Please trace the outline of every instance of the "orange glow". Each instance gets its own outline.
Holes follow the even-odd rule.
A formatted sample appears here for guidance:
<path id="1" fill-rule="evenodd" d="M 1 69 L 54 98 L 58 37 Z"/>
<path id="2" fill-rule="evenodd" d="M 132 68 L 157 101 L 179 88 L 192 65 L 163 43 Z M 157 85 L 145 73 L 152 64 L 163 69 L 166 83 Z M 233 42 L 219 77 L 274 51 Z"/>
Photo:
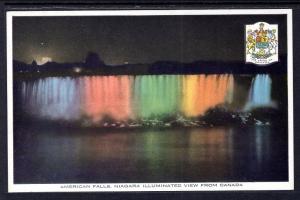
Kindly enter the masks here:
<path id="1" fill-rule="evenodd" d="M 204 114 L 208 109 L 214 107 L 219 104 L 225 103 L 226 101 L 227 93 L 231 91 L 232 83 L 232 79 L 233 79 L 231 75 L 188 75 L 183 77 L 183 91 L 182 110 L 185 115 L 189 117 L 192 117 Z"/>
<path id="2" fill-rule="evenodd" d="M 108 116 L 114 119 L 119 120 L 125 120 L 129 118 L 131 114 L 130 101 L 130 85 L 131 79 L 127 76 L 107 76 L 101 77 L 85 77 L 85 101 L 84 110 L 85 114 L 93 119 L 93 121 L 97 121 L 101 120 L 104 116 Z"/>

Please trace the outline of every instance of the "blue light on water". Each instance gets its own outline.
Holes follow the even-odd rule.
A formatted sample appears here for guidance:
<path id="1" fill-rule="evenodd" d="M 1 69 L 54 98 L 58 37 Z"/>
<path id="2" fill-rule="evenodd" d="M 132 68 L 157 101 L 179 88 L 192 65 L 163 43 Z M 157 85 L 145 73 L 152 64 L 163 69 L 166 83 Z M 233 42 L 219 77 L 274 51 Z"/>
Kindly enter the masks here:
<path id="1" fill-rule="evenodd" d="M 274 106 L 274 103 L 272 102 L 271 95 L 272 80 L 268 74 L 259 74 L 255 76 L 255 77 L 252 81 L 251 87 L 249 92 L 248 101 L 245 107 L 245 110 L 249 110 L 253 108 L 262 107 L 270 107 Z"/>

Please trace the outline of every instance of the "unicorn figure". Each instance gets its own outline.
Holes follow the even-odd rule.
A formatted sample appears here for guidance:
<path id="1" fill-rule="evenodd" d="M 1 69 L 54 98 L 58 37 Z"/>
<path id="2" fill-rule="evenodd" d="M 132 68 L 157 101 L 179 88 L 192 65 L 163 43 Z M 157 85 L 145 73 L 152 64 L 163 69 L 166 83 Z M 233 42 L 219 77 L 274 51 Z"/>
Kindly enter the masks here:
<path id="1" fill-rule="evenodd" d="M 268 49 L 268 54 L 275 54 L 277 53 L 277 49 L 278 41 L 276 40 L 276 36 L 275 34 L 276 30 L 272 29 L 274 30 L 268 30 L 267 35 L 269 44 Z"/>

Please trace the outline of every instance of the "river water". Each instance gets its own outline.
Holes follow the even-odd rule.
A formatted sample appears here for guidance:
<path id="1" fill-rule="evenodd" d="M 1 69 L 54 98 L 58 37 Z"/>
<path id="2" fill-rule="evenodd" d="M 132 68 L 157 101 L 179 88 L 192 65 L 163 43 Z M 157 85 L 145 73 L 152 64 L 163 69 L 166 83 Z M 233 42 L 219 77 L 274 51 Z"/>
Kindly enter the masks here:
<path id="1" fill-rule="evenodd" d="M 127 131 L 107 130 L 49 129 L 23 128 L 15 131 L 14 155 L 15 183 L 85 183 L 158 182 L 180 182 L 225 181 L 286 181 L 288 177 L 287 170 L 288 163 L 287 158 L 287 135 L 285 130 L 268 126 L 256 126 L 247 128 L 201 128 L 158 130 L 133 130 Z"/>

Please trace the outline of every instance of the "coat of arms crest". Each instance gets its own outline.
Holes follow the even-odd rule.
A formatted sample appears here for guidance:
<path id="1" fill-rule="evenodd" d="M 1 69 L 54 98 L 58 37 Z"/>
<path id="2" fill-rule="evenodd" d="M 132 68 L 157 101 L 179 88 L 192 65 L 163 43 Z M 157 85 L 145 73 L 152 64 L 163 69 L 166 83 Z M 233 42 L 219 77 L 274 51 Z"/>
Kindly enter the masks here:
<path id="1" fill-rule="evenodd" d="M 249 62 L 260 65 L 263 65 L 275 62 L 279 61 L 278 60 L 278 25 L 274 24 L 269 24 L 265 22 L 257 22 L 257 23 L 250 25 L 246 25 L 245 37 L 246 43 L 245 51 L 246 55 L 246 62 Z"/>

